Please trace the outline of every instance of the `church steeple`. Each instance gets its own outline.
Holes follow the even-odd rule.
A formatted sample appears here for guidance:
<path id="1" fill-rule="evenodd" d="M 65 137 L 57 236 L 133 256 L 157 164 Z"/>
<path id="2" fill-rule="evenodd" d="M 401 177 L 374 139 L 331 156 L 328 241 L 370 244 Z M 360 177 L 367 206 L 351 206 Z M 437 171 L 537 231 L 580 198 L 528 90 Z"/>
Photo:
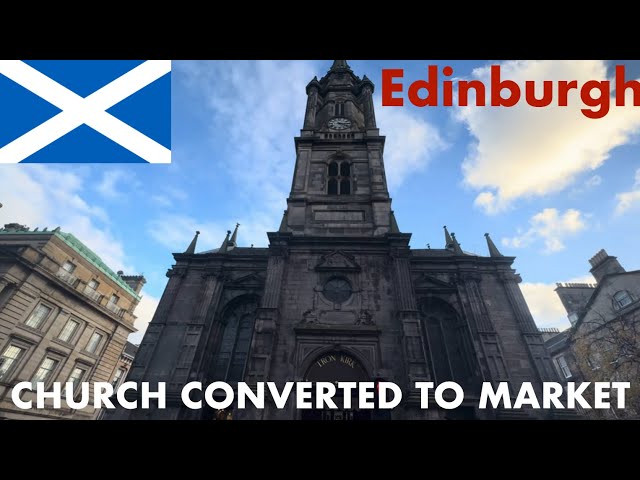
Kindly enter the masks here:
<path id="1" fill-rule="evenodd" d="M 334 61 L 330 69 L 330 73 L 331 71 L 335 71 L 346 70 L 351 71 L 351 69 L 346 60 L 334 60 Z"/>
<path id="2" fill-rule="evenodd" d="M 375 86 L 366 76 L 361 78 L 354 73 L 346 60 L 334 60 L 326 74 L 321 78 L 314 77 L 306 87 L 308 97 L 301 135 L 295 139 L 297 155 L 291 193 L 288 200 L 288 207 L 278 231 L 299 235 L 311 235 L 330 236 L 340 235 L 361 236 L 376 236 L 397 232 L 397 224 L 391 213 L 391 200 L 388 192 L 383 157 L 385 139 L 377 130 L 372 95 Z"/>

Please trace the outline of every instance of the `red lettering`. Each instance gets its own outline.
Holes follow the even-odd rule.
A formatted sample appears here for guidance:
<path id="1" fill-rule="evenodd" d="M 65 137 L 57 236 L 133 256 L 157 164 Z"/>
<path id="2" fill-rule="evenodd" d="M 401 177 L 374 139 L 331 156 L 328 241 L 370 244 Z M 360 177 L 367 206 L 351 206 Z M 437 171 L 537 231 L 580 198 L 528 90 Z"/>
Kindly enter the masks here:
<path id="1" fill-rule="evenodd" d="M 511 80 L 500 81 L 500 65 L 491 65 L 491 106 L 500 106 L 511 107 L 517 104 L 520 98 L 521 93 L 518 84 Z M 507 98 L 503 98 L 501 93 L 503 89 L 508 89 L 511 95 Z"/>
<path id="2" fill-rule="evenodd" d="M 453 82 L 449 80 L 445 80 L 443 83 L 443 106 L 453 106 L 453 85 L 452 87 Z M 451 66 L 447 66 L 443 68 L 443 74 L 446 76 L 450 76 L 453 74 L 453 70 Z"/>
<path id="3" fill-rule="evenodd" d="M 393 83 L 393 78 L 403 78 L 404 73 L 404 69 L 382 69 L 382 106 L 403 106 L 403 97 L 397 98 L 393 97 L 393 92 L 402 92 L 403 88 L 402 83 Z"/>
<path id="4" fill-rule="evenodd" d="M 610 88 L 609 81 L 601 81 L 589 80 L 583 85 L 580 92 L 581 98 L 584 104 L 591 107 L 600 107 L 599 110 L 581 109 L 582 113 L 587 117 L 593 119 L 603 118 L 609 112 L 610 96 Z M 596 98 L 591 97 L 591 91 L 597 88 L 600 92 L 600 96 Z"/>
<path id="5" fill-rule="evenodd" d="M 478 80 L 467 81 L 461 80 L 458 87 L 459 93 L 459 106 L 468 106 L 468 92 L 471 87 L 475 90 L 476 106 L 486 106 L 486 97 L 485 84 Z"/>
<path id="6" fill-rule="evenodd" d="M 551 104 L 552 99 L 553 95 L 552 89 L 553 85 L 551 81 L 543 81 L 543 94 L 541 99 L 537 99 L 535 96 L 535 81 L 525 81 L 525 97 L 527 102 L 530 106 L 537 107 L 545 107 Z"/>
<path id="7" fill-rule="evenodd" d="M 625 81 L 625 65 L 616 65 L 616 106 L 625 106 L 625 94 L 627 88 L 631 88 L 633 92 L 633 106 L 640 106 L 640 82 L 633 80 Z"/>
<path id="8" fill-rule="evenodd" d="M 572 89 L 577 89 L 577 80 L 566 82 L 568 81 L 559 81 L 558 92 L 559 97 L 558 102 L 558 106 L 568 106 L 568 92 Z"/>
<path id="9" fill-rule="evenodd" d="M 434 65 L 430 65 L 428 68 L 428 80 L 417 80 L 410 85 L 408 91 L 408 98 L 412 104 L 419 107 L 430 106 L 438 106 L 438 87 L 437 83 L 438 77 L 438 67 Z M 425 98 L 421 98 L 418 93 L 421 89 L 427 90 L 427 95 Z"/>

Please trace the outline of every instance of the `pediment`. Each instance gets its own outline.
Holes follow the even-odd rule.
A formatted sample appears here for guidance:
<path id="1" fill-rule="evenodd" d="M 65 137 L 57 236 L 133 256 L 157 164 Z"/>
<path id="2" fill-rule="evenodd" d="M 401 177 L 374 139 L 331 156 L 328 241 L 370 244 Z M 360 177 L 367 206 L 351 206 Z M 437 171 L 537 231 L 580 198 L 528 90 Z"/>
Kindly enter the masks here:
<path id="1" fill-rule="evenodd" d="M 334 251 L 321 257 L 320 261 L 316 264 L 315 270 L 320 271 L 360 271 L 360 267 L 352 256 L 340 251 Z"/>
<path id="2" fill-rule="evenodd" d="M 414 282 L 415 287 L 422 289 L 451 290 L 455 290 L 456 288 L 455 284 L 442 280 L 434 276 L 426 274 L 421 274 Z"/>
<path id="3" fill-rule="evenodd" d="M 242 274 L 236 278 L 232 279 L 228 284 L 230 286 L 262 286 L 265 282 L 265 277 L 263 273 L 253 272 L 248 274 Z"/>

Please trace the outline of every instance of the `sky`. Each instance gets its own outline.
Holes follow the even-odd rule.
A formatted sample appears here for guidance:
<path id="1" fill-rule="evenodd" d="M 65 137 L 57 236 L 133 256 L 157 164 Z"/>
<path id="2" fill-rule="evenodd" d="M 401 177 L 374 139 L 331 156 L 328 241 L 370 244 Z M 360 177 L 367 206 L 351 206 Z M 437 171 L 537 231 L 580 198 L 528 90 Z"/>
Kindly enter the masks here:
<path id="1" fill-rule="evenodd" d="M 513 107 L 443 106 L 415 107 L 408 102 L 406 93 L 410 82 L 427 78 L 428 65 L 451 66 L 453 80 L 487 80 L 491 65 L 501 65 L 502 76 L 522 85 L 525 80 L 577 80 L 579 86 L 590 80 L 612 79 L 617 65 L 625 65 L 627 79 L 640 78 L 640 61 L 544 61 L 348 60 L 355 73 L 373 80 L 377 124 L 386 139 L 384 160 L 394 210 L 401 231 L 411 233 L 412 248 L 444 248 L 443 225 L 455 234 L 465 251 L 488 256 L 484 235 L 487 231 L 504 255 L 517 257 L 513 265 L 522 278 L 521 287 L 538 327 L 568 328 L 567 316 L 554 290 L 556 282 L 593 282 L 588 261 L 602 247 L 628 270 L 640 269 L 637 246 L 640 235 L 640 107 L 613 105 L 604 117 L 592 120 L 581 113 L 582 103 L 576 91 L 569 94 L 567 107 L 557 107 L 556 92 L 551 106 L 536 109 L 522 102 Z M 0 224 L 16 222 L 33 227 L 59 227 L 81 239 L 113 269 L 146 276 L 142 300 L 136 310 L 138 332 L 130 336 L 130 342 L 139 343 L 167 282 L 166 273 L 173 263 L 172 252 L 184 252 L 196 230 L 200 230 L 197 252 L 219 247 L 229 229 L 240 223 L 239 246 L 268 246 L 266 232 L 278 229 L 290 187 L 295 159 L 294 139 L 302 127 L 306 99 L 305 86 L 315 76 L 322 77 L 332 64 L 330 60 L 271 61 L 173 61 L 171 79 L 172 163 L 168 165 L 128 164 L 34 164 L 0 165 Z M 404 107 L 381 106 L 382 69 L 403 69 Z"/>

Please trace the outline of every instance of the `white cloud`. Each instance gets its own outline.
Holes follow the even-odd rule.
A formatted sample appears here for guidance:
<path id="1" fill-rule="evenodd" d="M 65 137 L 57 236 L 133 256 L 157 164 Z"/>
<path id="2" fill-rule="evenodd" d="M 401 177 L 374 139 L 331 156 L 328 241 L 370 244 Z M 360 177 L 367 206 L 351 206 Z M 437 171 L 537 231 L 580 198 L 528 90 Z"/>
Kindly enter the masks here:
<path id="1" fill-rule="evenodd" d="M 84 186 L 83 177 L 77 173 L 60 171 L 48 166 L 32 164 L 3 165 L 2 171 L 1 200 L 4 205 L 0 212 L 0 225 L 12 222 L 24 224 L 32 228 L 38 227 L 51 229 L 60 226 L 63 231 L 72 233 L 102 258 L 102 260 L 114 270 L 135 271 L 128 263 L 122 243 L 113 236 L 108 227 L 108 217 L 103 209 L 90 205 L 82 197 Z"/>
<path id="2" fill-rule="evenodd" d="M 640 169 L 637 169 L 635 175 L 635 182 L 631 191 L 624 192 L 616 194 L 617 204 L 615 210 L 615 215 L 622 215 L 633 207 L 640 205 Z"/>
<path id="3" fill-rule="evenodd" d="M 409 109 L 400 109 L 392 107 L 383 107 L 379 96 L 375 99 L 376 109 L 376 120 L 382 135 L 386 135 L 385 154 L 385 168 L 389 190 L 397 187 L 411 174 L 425 169 L 433 155 L 447 148 L 448 145 L 441 136 L 437 127 L 418 117 L 411 114 Z"/>
<path id="4" fill-rule="evenodd" d="M 162 193 L 155 194 L 150 197 L 153 202 L 162 207 L 172 207 L 188 198 L 188 194 L 184 191 L 180 189 L 173 187 L 167 186 L 163 188 Z"/>
<path id="5" fill-rule="evenodd" d="M 527 303 L 537 326 L 545 328 L 554 327 L 562 330 L 570 326 L 565 309 L 555 291 L 556 283 L 532 283 L 522 282 L 521 289 Z M 569 283 L 594 283 L 594 278 L 589 275 L 573 279 L 566 281 Z"/>
<path id="6" fill-rule="evenodd" d="M 585 215 L 580 211 L 573 209 L 568 209 L 561 215 L 556 208 L 546 208 L 532 217 L 529 222 L 531 226 L 528 230 L 510 238 L 502 238 L 502 244 L 509 247 L 518 248 L 524 248 L 539 240 L 543 240 L 545 245 L 544 253 L 554 253 L 563 250 L 565 247 L 563 241 L 566 237 L 578 233 L 586 228 Z"/>
<path id="7" fill-rule="evenodd" d="M 97 192 L 104 197 L 111 200 L 123 198 L 126 194 L 126 192 L 118 189 L 118 184 L 121 183 L 126 185 L 135 186 L 139 184 L 132 175 L 134 174 L 130 171 L 118 170 L 108 170 L 103 174 L 101 182 L 96 187 Z"/>
<path id="8" fill-rule="evenodd" d="M 158 298 L 148 295 L 144 295 L 133 313 L 137 316 L 134 325 L 138 331 L 129 336 L 128 341 L 134 344 L 139 345 L 141 342 L 148 326 L 154 315 L 159 302 Z"/>
<path id="9" fill-rule="evenodd" d="M 585 181 L 585 187 L 590 188 L 592 188 L 601 185 L 602 181 L 602 178 L 598 175 L 593 175 Z"/>
<path id="10" fill-rule="evenodd" d="M 456 117 L 465 124 L 475 141 L 463 165 L 464 183 L 480 191 L 475 205 L 490 215 L 508 209 L 518 198 L 544 195 L 562 190 L 573 182 L 579 173 L 595 169 L 607 160 L 612 149 L 629 141 L 631 135 L 640 129 L 640 109 L 632 105 L 632 89 L 627 89 L 627 107 L 616 107 L 613 101 L 607 115 L 599 119 L 587 119 L 579 109 L 584 108 L 578 91 L 574 90 L 569 93 L 568 107 L 557 107 L 557 80 L 577 80 L 579 87 L 589 80 L 606 80 L 606 65 L 604 61 L 508 61 L 501 64 L 501 78 L 514 80 L 523 87 L 525 80 L 535 80 L 540 95 L 541 80 L 554 80 L 554 99 L 551 105 L 543 108 L 530 107 L 522 100 L 515 107 L 458 107 Z M 489 66 L 474 70 L 472 77 L 480 79 L 489 86 Z"/>
<path id="11" fill-rule="evenodd" d="M 305 86 L 318 72 L 312 63 L 305 61 L 185 61 L 177 63 L 174 72 L 177 81 L 182 82 L 206 107 L 209 117 L 210 128 L 227 139 L 224 145 L 219 142 L 212 146 L 211 157 L 225 159 L 217 164 L 247 201 L 261 208 L 263 216 L 271 220 L 272 228 L 278 224 L 291 183 L 291 177 L 295 161 L 295 151 L 292 140 L 301 130 L 306 104 Z"/>

